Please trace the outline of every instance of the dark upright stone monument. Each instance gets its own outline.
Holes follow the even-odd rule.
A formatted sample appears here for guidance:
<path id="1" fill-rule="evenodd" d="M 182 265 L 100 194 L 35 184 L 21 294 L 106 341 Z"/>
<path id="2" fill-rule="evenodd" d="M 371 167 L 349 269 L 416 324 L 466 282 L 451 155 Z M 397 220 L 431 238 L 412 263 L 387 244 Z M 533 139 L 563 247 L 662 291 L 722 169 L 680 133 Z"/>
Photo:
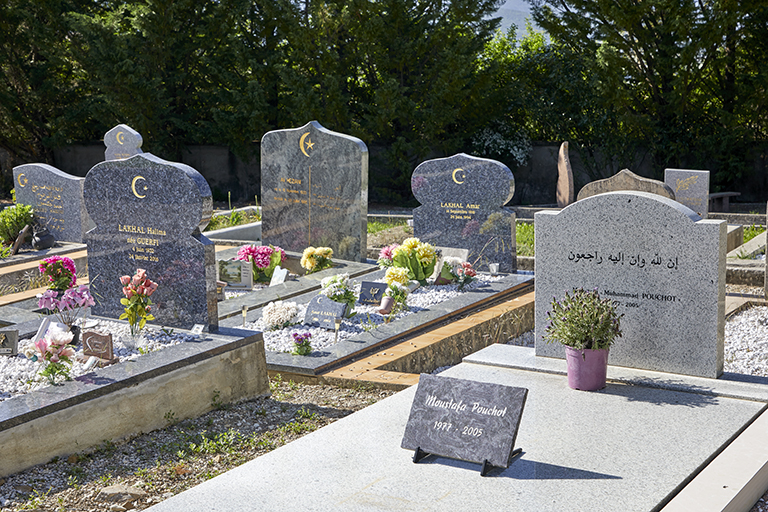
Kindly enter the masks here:
<path id="1" fill-rule="evenodd" d="M 143 142 L 142 136 L 136 131 L 124 124 L 120 124 L 108 131 L 104 136 L 104 142 L 106 146 L 105 155 L 105 160 L 112 160 L 125 159 L 138 154 L 142 154 L 141 146 Z"/>
<path id="2" fill-rule="evenodd" d="M 13 168 L 17 203 L 31 205 L 38 221 L 49 229 L 57 241 L 82 243 L 86 232 L 94 226 L 83 205 L 83 188 L 84 178 L 72 176 L 56 168 L 46 164 L 27 164 Z"/>
<path id="3" fill-rule="evenodd" d="M 478 269 L 488 270 L 488 263 L 499 263 L 501 272 L 514 272 L 516 268 L 515 213 L 503 207 L 514 195 L 514 178 L 508 167 L 494 160 L 479 158 L 464 154 L 458 154 L 451 157 L 426 161 L 420 164 L 413 173 L 411 183 L 413 194 L 422 205 L 414 210 L 414 235 L 423 241 L 434 245 L 468 249 L 470 262 Z"/>
<path id="4" fill-rule="evenodd" d="M 263 244 L 277 245 L 286 250 L 300 252 L 309 246 L 333 248 L 333 258 L 355 261 L 365 261 L 367 244 L 368 152 L 366 145 L 359 139 L 325 129 L 318 123 L 313 121 L 300 128 L 272 131 L 263 136 L 261 144 L 262 230 Z"/>
<path id="5" fill-rule="evenodd" d="M 154 324 L 187 328 L 199 322 L 214 327 L 218 325 L 214 244 L 200 233 L 210 220 L 212 209 L 211 191 L 203 176 L 187 165 L 165 161 L 147 152 L 128 159 L 102 162 L 93 167 L 85 178 L 84 196 L 87 209 L 97 226 L 86 234 L 91 292 L 97 301 L 92 310 L 95 315 L 117 318 L 124 310 L 119 300 L 123 297 L 119 276 L 134 274 L 137 268 L 146 268 L 149 278 L 160 286 L 152 296 Z"/>

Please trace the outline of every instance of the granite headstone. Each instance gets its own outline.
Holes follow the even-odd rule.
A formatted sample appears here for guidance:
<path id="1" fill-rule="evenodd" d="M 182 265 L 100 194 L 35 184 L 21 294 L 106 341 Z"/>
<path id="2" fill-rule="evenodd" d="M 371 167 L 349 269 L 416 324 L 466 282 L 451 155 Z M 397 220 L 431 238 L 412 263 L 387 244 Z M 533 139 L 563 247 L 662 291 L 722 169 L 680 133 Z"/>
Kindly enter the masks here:
<path id="1" fill-rule="evenodd" d="M 504 206 L 514 195 L 514 178 L 508 167 L 497 161 L 461 154 L 450 157 L 425 161 L 414 170 L 411 181 L 413 194 L 421 205 L 414 210 L 414 235 L 422 241 L 435 245 L 468 249 L 470 262 L 479 270 L 488 270 L 488 263 L 499 263 L 503 272 L 515 272 L 516 266 L 515 213 Z"/>
<path id="2" fill-rule="evenodd" d="M 301 252 L 308 246 L 332 248 L 336 259 L 365 262 L 367 247 L 368 156 L 368 149 L 360 139 L 325 129 L 315 120 L 300 128 L 271 131 L 264 135 L 261 142 L 262 234 L 264 245 L 273 244 L 289 251 Z"/>
<path id="3" fill-rule="evenodd" d="M 186 165 L 163 160 L 149 153 L 143 153 L 124 160 L 107 161 L 95 165 L 86 176 L 84 190 L 85 205 L 97 226 L 86 234 L 91 292 L 97 300 L 92 314 L 115 318 L 124 312 L 120 300 L 123 296 L 119 278 L 123 275 L 133 275 L 137 268 L 147 269 L 148 278 L 160 285 L 152 296 L 154 323 L 173 327 L 188 328 L 196 323 L 218 326 L 214 244 L 200 233 L 211 218 L 212 202 L 210 187 L 200 173 Z"/>
<path id="4" fill-rule="evenodd" d="M 318 294 L 308 303 L 305 315 L 304 324 L 323 328 L 331 330 L 335 330 L 335 324 L 337 320 L 341 320 L 345 314 L 347 305 L 343 303 L 336 302 L 323 295 Z"/>
<path id="5" fill-rule="evenodd" d="M 138 154 L 142 154 L 141 146 L 143 142 L 142 136 L 136 131 L 130 127 L 124 124 L 120 124 L 108 131 L 104 136 L 104 142 L 106 147 L 105 154 L 105 160 L 116 160 L 129 158 Z"/>
<path id="6" fill-rule="evenodd" d="M 615 175 L 606 179 L 594 181 L 584 186 L 578 193 L 577 200 L 581 200 L 598 194 L 616 191 L 633 191 L 646 192 L 655 194 L 672 199 L 675 199 L 674 191 L 667 185 L 660 181 L 642 177 L 635 174 L 627 169 L 624 169 Z"/>
<path id="7" fill-rule="evenodd" d="M 691 209 L 701 217 L 706 219 L 708 215 L 709 201 L 709 184 L 710 172 L 701 170 L 675 169 L 665 169 L 665 183 L 675 192 L 675 200 Z"/>
<path id="8" fill-rule="evenodd" d="M 573 174 L 569 156 L 569 143 L 566 141 L 561 144 L 559 151 L 557 167 L 558 167 L 558 176 L 556 194 L 557 204 L 559 208 L 563 208 L 574 202 L 574 197 L 575 191 Z"/>
<path id="9" fill-rule="evenodd" d="M 82 243 L 86 232 L 94 226 L 83 204 L 83 194 L 84 178 L 72 176 L 56 168 L 46 164 L 26 164 L 13 168 L 16 197 L 18 203 L 32 206 L 38 222 L 48 228 L 57 241 Z"/>
<path id="10" fill-rule="evenodd" d="M 513 450 L 528 390 L 523 388 L 425 374 L 421 373 L 401 445 L 403 449 L 416 450 L 462 460 L 481 463 L 487 461 L 493 466 L 507 468 Z"/>
<path id="11" fill-rule="evenodd" d="M 548 323 L 547 316 L 553 297 L 560 299 L 573 288 L 597 289 L 602 297 L 613 299 L 624 316 L 621 321 L 623 334 L 610 349 L 609 364 L 665 372 L 715 378 L 723 372 L 724 337 L 726 221 L 702 220 L 691 210 L 677 202 L 655 194 L 625 191 L 602 194 L 578 201 L 559 212 L 536 212 L 535 218 L 536 289 L 535 314 L 535 351 L 537 356 L 564 357 L 564 348 L 558 343 L 545 343 L 542 338 Z"/>

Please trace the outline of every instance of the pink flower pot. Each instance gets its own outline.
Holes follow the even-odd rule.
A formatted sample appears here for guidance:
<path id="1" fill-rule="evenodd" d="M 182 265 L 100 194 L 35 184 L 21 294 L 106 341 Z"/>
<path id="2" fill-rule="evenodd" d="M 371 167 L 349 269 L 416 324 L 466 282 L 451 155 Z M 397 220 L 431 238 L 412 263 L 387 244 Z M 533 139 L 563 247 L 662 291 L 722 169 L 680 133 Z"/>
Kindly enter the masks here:
<path id="1" fill-rule="evenodd" d="M 385 315 L 390 313 L 394 305 L 394 298 L 389 296 L 384 296 L 381 301 L 380 308 L 378 311 L 380 314 Z"/>
<path id="2" fill-rule="evenodd" d="M 609 349 L 596 350 L 590 349 L 580 350 L 565 346 L 568 381 L 569 388 L 588 391 L 598 390 L 606 387 L 607 360 L 608 360 Z"/>

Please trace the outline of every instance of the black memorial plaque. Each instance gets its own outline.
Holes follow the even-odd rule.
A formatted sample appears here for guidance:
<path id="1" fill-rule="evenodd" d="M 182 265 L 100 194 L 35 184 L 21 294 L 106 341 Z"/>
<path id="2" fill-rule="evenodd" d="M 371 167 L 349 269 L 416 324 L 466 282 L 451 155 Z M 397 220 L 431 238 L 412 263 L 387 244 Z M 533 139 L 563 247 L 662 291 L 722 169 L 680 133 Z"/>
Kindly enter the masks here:
<path id="1" fill-rule="evenodd" d="M 341 319 L 345 313 L 346 309 L 346 304 L 336 302 L 323 295 L 316 295 L 308 304 L 305 316 L 304 323 L 310 325 L 319 327 L 331 330 L 335 330 L 335 324 L 337 319 Z"/>
<path id="2" fill-rule="evenodd" d="M 2 330 L 0 333 L 0 355 L 14 356 L 18 354 L 18 330 Z"/>
<path id="3" fill-rule="evenodd" d="M 507 468 L 513 455 L 513 449 L 528 389 L 425 374 L 421 374 L 401 445 L 402 448 L 417 451 L 414 461 L 418 461 L 420 454 L 430 454 L 484 464 L 483 476 L 487 465 Z"/>
<path id="4" fill-rule="evenodd" d="M 386 283 L 362 281 L 361 286 L 361 290 L 357 303 L 371 305 L 379 305 L 383 297 L 388 285 Z"/>

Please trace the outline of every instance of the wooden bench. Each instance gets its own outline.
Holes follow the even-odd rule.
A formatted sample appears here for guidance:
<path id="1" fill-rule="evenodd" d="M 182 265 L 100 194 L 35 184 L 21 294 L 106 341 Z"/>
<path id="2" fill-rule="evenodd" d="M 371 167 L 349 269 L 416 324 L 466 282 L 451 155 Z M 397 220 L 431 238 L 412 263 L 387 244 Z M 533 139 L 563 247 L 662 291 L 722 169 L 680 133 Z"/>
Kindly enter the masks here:
<path id="1" fill-rule="evenodd" d="M 737 192 L 722 192 L 718 193 L 708 194 L 709 204 L 709 212 L 729 212 L 729 199 L 732 197 L 740 196 L 741 194 Z"/>

